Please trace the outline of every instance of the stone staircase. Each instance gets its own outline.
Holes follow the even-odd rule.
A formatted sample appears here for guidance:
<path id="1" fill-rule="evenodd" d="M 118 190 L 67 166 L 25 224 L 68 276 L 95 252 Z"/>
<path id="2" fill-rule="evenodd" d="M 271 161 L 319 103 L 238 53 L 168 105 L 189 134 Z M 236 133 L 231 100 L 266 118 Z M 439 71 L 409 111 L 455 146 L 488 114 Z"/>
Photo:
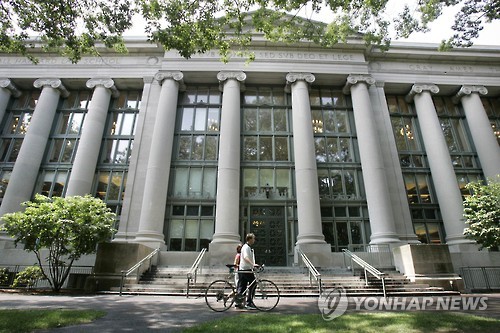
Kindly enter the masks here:
<path id="1" fill-rule="evenodd" d="M 146 294 L 186 296 L 188 291 L 187 284 L 187 277 L 188 267 L 172 266 L 164 266 L 160 267 L 154 267 L 143 275 L 137 284 L 124 284 L 122 292 L 126 294 Z M 322 280 L 323 290 L 327 290 L 342 287 L 348 296 L 383 296 L 382 281 L 369 275 L 367 284 L 362 270 L 354 273 L 344 268 L 319 269 Z M 282 296 L 297 296 L 310 297 L 319 295 L 318 285 L 315 280 L 311 281 L 305 269 L 296 267 L 266 267 L 265 272 L 261 274 L 261 278 L 273 281 L 279 288 Z M 405 276 L 394 270 L 384 270 L 386 277 L 385 281 L 387 296 L 443 296 L 460 295 L 455 291 L 447 291 L 439 287 L 431 287 L 426 284 L 411 283 Z M 228 274 L 227 268 L 201 267 L 196 278 L 196 283 L 192 282 L 189 288 L 189 296 L 199 297 L 204 295 L 205 290 L 212 281 L 226 278 Z M 111 292 L 118 292 L 120 288 L 113 288 Z"/>

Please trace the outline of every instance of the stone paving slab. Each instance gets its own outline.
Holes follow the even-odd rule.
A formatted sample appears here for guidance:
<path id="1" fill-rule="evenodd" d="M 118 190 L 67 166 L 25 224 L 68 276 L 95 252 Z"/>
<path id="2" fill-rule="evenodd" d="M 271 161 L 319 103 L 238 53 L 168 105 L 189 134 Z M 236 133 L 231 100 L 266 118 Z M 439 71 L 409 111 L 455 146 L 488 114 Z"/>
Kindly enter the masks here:
<path id="1" fill-rule="evenodd" d="M 45 331 L 46 332 L 135 332 L 147 332 L 151 331 L 166 332 L 179 332 L 183 329 L 200 323 L 243 313 L 257 313 L 258 311 L 239 310 L 234 308 L 222 313 L 214 312 L 207 307 L 203 298 L 191 298 L 171 296 L 128 295 L 124 296 L 110 295 L 69 296 L 65 295 L 33 295 L 9 293 L 0 293 L 0 308 L 6 309 L 49 308 L 95 309 L 106 311 L 107 315 L 91 323 Z M 317 298 L 311 297 L 282 297 L 279 304 L 271 313 L 284 314 L 321 313 Z M 465 299 L 469 297 L 483 297 L 487 309 L 471 311 L 457 311 L 492 317 L 500 319 L 500 294 L 476 294 L 472 295 L 461 295 Z M 348 301 L 347 312 L 364 311 L 371 310 L 375 303 L 380 301 L 380 297 L 364 298 L 366 299 L 349 297 Z M 423 304 L 424 298 L 420 297 L 416 302 L 412 297 L 398 299 L 399 309 L 420 310 L 422 306 L 416 306 L 417 303 Z M 427 305 L 425 311 L 436 311 L 435 307 L 428 305 L 437 301 L 438 297 L 425 298 Z M 459 299 L 456 304 L 462 304 Z"/>

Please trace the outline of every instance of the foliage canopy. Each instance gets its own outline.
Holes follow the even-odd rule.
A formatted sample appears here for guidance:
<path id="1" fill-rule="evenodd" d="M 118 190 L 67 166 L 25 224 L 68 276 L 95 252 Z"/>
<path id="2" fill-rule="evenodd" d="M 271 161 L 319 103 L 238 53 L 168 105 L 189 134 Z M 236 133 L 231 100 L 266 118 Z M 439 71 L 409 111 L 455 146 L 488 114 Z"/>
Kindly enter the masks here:
<path id="1" fill-rule="evenodd" d="M 26 251 L 34 252 L 43 275 L 49 282 L 54 291 L 59 291 L 67 277 L 74 261 L 87 254 L 95 253 L 98 243 L 108 240 L 114 231 L 113 226 L 116 217 L 102 200 L 90 196 L 58 197 L 51 198 L 37 194 L 34 200 L 23 203 L 25 211 L 6 214 L 1 218 L 4 223 L 2 227 L 10 236 L 15 237 L 15 244 L 22 243 Z M 46 258 L 41 257 L 46 254 L 45 250 L 49 250 Z M 43 265 L 44 259 L 49 267 Z"/>
<path id="2" fill-rule="evenodd" d="M 471 46 L 486 22 L 500 19 L 500 0 L 413 0 L 395 18 L 387 15 L 388 0 L 312 0 L 308 1 L 292 0 L 91 0 L 9 0 L 0 2 L 0 51 L 21 53 L 36 63 L 37 59 L 33 54 L 35 44 L 31 37 L 35 35 L 45 51 L 56 52 L 77 63 L 85 54 L 98 54 L 98 43 L 122 52 L 126 50 L 122 36 L 133 25 L 133 18 L 137 17 L 144 21 L 146 34 L 150 41 L 161 44 L 166 50 L 175 49 L 185 58 L 214 49 L 218 49 L 223 60 L 228 61 L 231 52 L 241 53 L 253 58 L 247 49 L 255 33 L 260 34 L 267 40 L 291 43 L 301 40 L 307 40 L 321 46 L 328 47 L 340 42 L 345 42 L 349 36 L 357 35 L 368 44 L 377 45 L 386 50 L 390 43 L 389 28 L 392 24 L 399 37 L 407 37 L 414 32 L 428 30 L 428 25 L 441 15 L 445 7 L 456 6 L 460 8 L 452 28 L 456 33 L 442 43 L 441 47 Z M 320 12 L 327 18 L 325 23 L 314 21 L 311 16 Z M 304 18 L 305 11 L 311 15 Z"/>
<path id="3" fill-rule="evenodd" d="M 465 187 L 473 191 L 473 195 L 466 198 L 464 202 L 464 216 L 468 225 L 464 232 L 467 237 L 476 240 L 477 243 L 486 248 L 497 248 L 500 244 L 500 176 L 496 181 L 490 180 L 486 186 L 480 182 L 468 183 Z"/>

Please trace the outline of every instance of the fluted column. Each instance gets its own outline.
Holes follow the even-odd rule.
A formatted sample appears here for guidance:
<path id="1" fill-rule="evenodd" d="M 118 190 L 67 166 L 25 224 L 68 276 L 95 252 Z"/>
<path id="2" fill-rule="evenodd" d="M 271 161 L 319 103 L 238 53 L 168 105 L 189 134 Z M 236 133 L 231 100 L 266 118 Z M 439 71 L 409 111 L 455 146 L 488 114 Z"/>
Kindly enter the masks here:
<path id="1" fill-rule="evenodd" d="M 484 174 L 488 178 L 495 179 L 500 173 L 500 148 L 494 134 L 489 120 L 479 95 L 486 95 L 488 92 L 484 86 L 462 86 L 456 96 L 456 100 L 460 100 L 464 109 L 467 121 L 472 137 Z"/>
<path id="2" fill-rule="evenodd" d="M 89 79 L 86 84 L 89 89 L 95 88 L 91 100 L 89 104 L 88 111 L 83 124 L 82 131 L 67 188 L 66 196 L 83 195 L 90 193 L 93 181 L 104 130 L 106 119 L 111 97 L 117 97 L 119 94 L 112 79 L 101 78 L 101 79 Z"/>
<path id="3" fill-rule="evenodd" d="M 139 228 L 136 238 L 137 242 L 156 248 L 164 246 L 164 234 L 163 232 L 165 209 L 166 204 L 174 134 L 178 95 L 182 83 L 183 75 L 181 72 L 160 72 L 155 75 L 155 79 L 160 82 L 162 86 L 156 114 L 156 119 L 153 131 L 150 151 L 146 173 L 143 198 L 140 217 Z"/>
<path id="4" fill-rule="evenodd" d="M 368 88 L 369 85 L 375 84 L 375 80 L 369 75 L 349 75 L 343 92 L 352 94 L 352 99 L 358 145 L 362 167 L 362 171 L 370 219 L 371 232 L 371 244 L 395 243 L 400 241 L 397 233 L 390 199 L 388 182 L 386 177 L 382 151 L 380 147 L 380 141 L 375 124 L 375 117 L 372 108 Z"/>
<path id="5" fill-rule="evenodd" d="M 21 93 L 12 82 L 10 79 L 4 78 L 0 80 L 0 122 L 3 120 L 7 106 L 11 96 L 18 97 L 22 94 Z"/>
<path id="6" fill-rule="evenodd" d="M 286 76 L 287 85 L 291 87 L 292 103 L 293 131 L 294 152 L 295 160 L 295 172 L 298 224 L 298 228 L 297 245 L 306 244 L 325 244 L 324 236 L 322 232 L 318 180 L 315 152 L 314 137 L 312 123 L 309 95 L 309 86 L 315 79 L 314 75 L 310 73 L 288 73 Z"/>
<path id="7" fill-rule="evenodd" d="M 453 167 L 447 144 L 433 102 L 431 94 L 435 94 L 439 92 L 439 88 L 433 84 L 414 84 L 407 97 L 407 101 L 414 100 L 416 111 L 431 172 L 435 191 L 437 195 L 446 233 L 446 242 L 450 245 L 465 243 L 472 243 L 464 238 L 463 232 L 465 225 L 463 217 L 463 207 L 461 194 Z"/>
<path id="8" fill-rule="evenodd" d="M 0 215 L 21 210 L 20 203 L 30 200 L 45 150 L 60 96 L 67 97 L 69 94 L 59 79 L 39 79 L 34 82 L 35 88 L 42 88 L 40 96 L 33 113 L 27 132 L 25 136 L 12 172 L 0 210 Z"/>
<path id="9" fill-rule="evenodd" d="M 220 136 L 218 167 L 216 210 L 215 228 L 212 243 L 236 243 L 240 242 L 239 229 L 240 167 L 240 96 L 243 84 L 247 75 L 243 72 L 224 72 L 217 73 L 217 78 L 220 83 L 221 91 L 223 92 L 222 101 Z M 233 247 L 230 252 L 235 252 Z"/>

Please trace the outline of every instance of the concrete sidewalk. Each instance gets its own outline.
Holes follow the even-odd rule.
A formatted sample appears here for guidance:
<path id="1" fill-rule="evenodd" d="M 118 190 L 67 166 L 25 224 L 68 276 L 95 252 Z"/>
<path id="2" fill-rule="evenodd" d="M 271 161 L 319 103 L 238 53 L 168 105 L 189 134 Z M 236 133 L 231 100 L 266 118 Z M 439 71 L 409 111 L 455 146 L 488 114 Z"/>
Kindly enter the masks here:
<path id="1" fill-rule="evenodd" d="M 146 332 L 150 331 L 171 332 L 179 332 L 183 329 L 200 323 L 243 313 L 258 313 L 258 311 L 239 310 L 234 308 L 222 313 L 214 312 L 207 307 L 203 298 L 191 298 L 168 296 L 134 295 L 119 296 L 115 295 L 63 296 L 32 295 L 9 293 L 0 293 L 0 309 L 53 308 L 90 309 L 97 309 L 106 311 L 107 315 L 89 324 L 54 329 L 49 332 Z M 318 298 L 288 297 L 282 297 L 277 307 L 270 313 L 285 314 L 321 313 L 318 304 Z M 462 295 L 462 297 L 486 297 L 487 309 L 471 311 L 458 311 L 500 319 L 500 294 L 474 294 L 472 295 Z M 362 304 L 372 307 L 378 297 L 367 298 L 365 302 L 361 302 L 361 298 L 350 298 L 347 312 L 366 311 L 363 307 L 357 309 L 357 305 Z M 410 303 L 412 298 L 408 296 L 403 302 Z M 437 297 L 427 298 L 428 303 L 437 299 Z M 432 307 L 427 306 L 426 311 L 433 311 Z M 400 296 L 399 301 L 403 301 Z"/>

